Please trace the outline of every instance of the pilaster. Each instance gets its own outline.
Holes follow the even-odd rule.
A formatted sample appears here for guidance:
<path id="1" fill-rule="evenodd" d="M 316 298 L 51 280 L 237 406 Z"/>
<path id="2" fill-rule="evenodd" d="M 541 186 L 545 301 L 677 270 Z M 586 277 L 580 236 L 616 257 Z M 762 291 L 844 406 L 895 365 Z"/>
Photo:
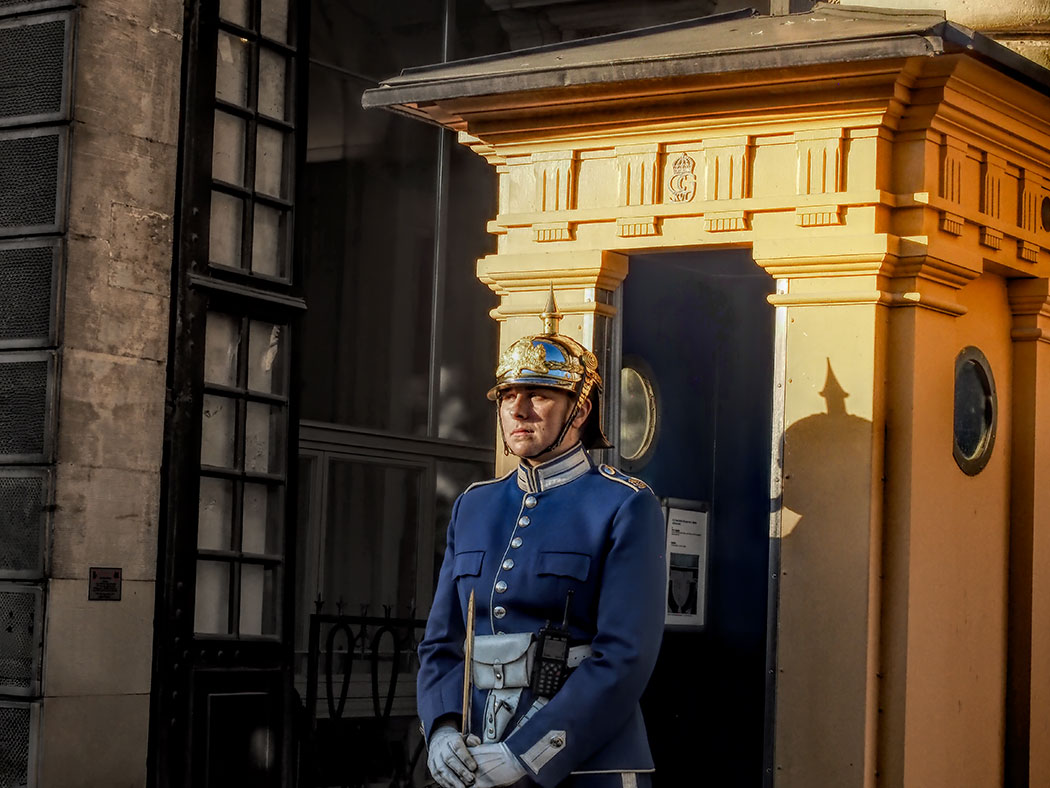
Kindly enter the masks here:
<path id="1" fill-rule="evenodd" d="M 1050 755 L 1044 745 L 1050 730 L 1050 532 L 1046 512 L 1050 510 L 1050 279 L 1013 280 L 1008 290 L 1012 314 L 1013 364 L 1012 380 L 1014 401 L 1012 430 L 1009 595 L 1006 785 L 1010 788 L 1050 783 Z"/>
<path id="2" fill-rule="evenodd" d="M 798 249 L 784 249 L 792 258 L 761 257 L 756 246 L 756 263 L 781 275 L 781 286 L 769 301 L 783 311 L 786 326 L 783 461 L 783 503 L 781 525 L 776 697 L 775 784 L 780 788 L 807 788 L 818 784 L 858 788 L 875 785 L 883 490 L 887 329 L 893 295 L 882 288 L 894 257 L 875 248 L 859 254 L 851 243 L 829 244 L 806 260 Z M 779 246 L 771 243 L 762 250 L 770 254 Z"/>

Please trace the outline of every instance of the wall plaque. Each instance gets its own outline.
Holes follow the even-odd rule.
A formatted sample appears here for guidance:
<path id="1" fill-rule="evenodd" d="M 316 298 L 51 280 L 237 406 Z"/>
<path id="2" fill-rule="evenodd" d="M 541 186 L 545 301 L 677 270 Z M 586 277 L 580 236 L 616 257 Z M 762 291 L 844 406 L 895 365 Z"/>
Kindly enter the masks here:
<path id="1" fill-rule="evenodd" d="M 89 571 L 89 601 L 121 601 L 121 580 L 122 572 L 121 568 L 91 567 Z"/>

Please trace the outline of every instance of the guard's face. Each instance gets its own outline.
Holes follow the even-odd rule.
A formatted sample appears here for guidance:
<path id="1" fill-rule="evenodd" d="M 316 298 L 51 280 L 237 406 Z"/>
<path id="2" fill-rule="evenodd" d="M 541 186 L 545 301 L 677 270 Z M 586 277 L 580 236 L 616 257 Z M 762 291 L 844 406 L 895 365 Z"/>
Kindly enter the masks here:
<path id="1" fill-rule="evenodd" d="M 560 445 L 551 451 L 539 454 L 556 439 L 571 408 L 570 396 L 562 391 L 546 387 L 510 386 L 499 393 L 499 417 L 508 448 L 513 454 L 534 462 L 542 462 L 552 458 L 572 447 L 580 438 L 580 428 L 585 421 L 589 408 L 581 408 Z"/>

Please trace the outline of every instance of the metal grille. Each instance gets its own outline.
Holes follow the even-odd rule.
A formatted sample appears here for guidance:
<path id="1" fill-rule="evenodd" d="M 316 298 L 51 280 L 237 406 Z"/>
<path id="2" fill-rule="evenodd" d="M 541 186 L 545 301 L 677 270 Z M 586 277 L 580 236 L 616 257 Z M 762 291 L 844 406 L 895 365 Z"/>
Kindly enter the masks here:
<path id="1" fill-rule="evenodd" d="M 0 584 L 0 692 L 7 694 L 31 694 L 35 691 L 38 677 L 39 654 L 41 649 L 40 589 L 10 584 Z"/>
<path id="2" fill-rule="evenodd" d="M 32 729 L 32 707 L 25 704 L 0 704 L 0 788 L 20 788 L 29 784 L 30 744 Z"/>
<path id="3" fill-rule="evenodd" d="M 50 336 L 52 285 L 55 253 L 53 245 L 29 247 L 0 247 L 0 342 L 24 339 L 36 339 L 46 343 Z"/>
<path id="4" fill-rule="evenodd" d="M 17 470 L 0 470 L 0 576 L 35 577 L 42 573 L 43 538 L 47 522 L 45 507 L 48 497 L 48 476 L 46 471 L 33 470 L 19 474 Z"/>
<path id="5" fill-rule="evenodd" d="M 15 231 L 19 233 L 31 228 L 36 229 L 43 227 L 58 229 L 58 204 L 60 133 L 56 131 L 30 136 L 0 136 L 0 231 Z"/>
<path id="6" fill-rule="evenodd" d="M 0 0 L 0 16 L 6 16 L 28 12 L 41 11 L 51 8 L 73 5 L 71 0 Z M 1 783 L 0 788 L 5 788 Z"/>
<path id="7" fill-rule="evenodd" d="M 0 362 L 0 459 L 5 455 L 18 455 L 39 456 L 45 453 L 45 435 L 47 420 L 48 361 L 43 360 Z"/>
<path id="8" fill-rule="evenodd" d="M 0 118 L 8 119 L 20 116 L 49 116 L 61 117 L 64 108 L 65 48 L 67 20 L 50 17 L 47 21 L 26 20 L 0 27 L 0 74 L 4 75 L 0 98 Z"/>

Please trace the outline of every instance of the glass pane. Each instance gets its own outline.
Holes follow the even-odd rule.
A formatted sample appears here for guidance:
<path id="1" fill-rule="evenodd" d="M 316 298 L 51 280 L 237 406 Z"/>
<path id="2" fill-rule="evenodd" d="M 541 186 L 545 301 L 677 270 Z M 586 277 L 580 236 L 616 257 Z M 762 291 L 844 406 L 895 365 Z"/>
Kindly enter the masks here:
<path id="1" fill-rule="evenodd" d="M 207 477 L 201 477 L 200 484 L 197 549 L 232 550 L 231 538 L 233 511 L 233 484 L 229 481 Z"/>
<path id="2" fill-rule="evenodd" d="M 220 0 L 220 18 L 246 28 L 249 26 L 249 5 L 248 0 Z"/>
<path id="3" fill-rule="evenodd" d="M 233 387 L 237 385 L 238 360 L 240 341 L 240 320 L 225 314 L 211 312 L 207 314 L 204 382 Z"/>
<path id="4" fill-rule="evenodd" d="M 247 106 L 248 66 L 248 51 L 249 45 L 247 41 L 221 30 L 218 34 L 217 48 L 218 52 L 216 72 L 216 98 L 241 106 Z"/>
<path id="5" fill-rule="evenodd" d="M 310 32 L 310 59 L 332 64 L 339 69 L 369 77 L 375 82 L 387 75 L 399 73 L 402 68 L 436 63 L 441 61 L 442 26 L 445 3 L 428 0 L 396 0 L 396 2 L 328 2 L 314 5 L 315 9 L 323 9 L 323 15 L 315 10 Z M 515 1 L 515 13 L 521 3 Z M 484 4 L 471 2 L 471 6 Z M 497 23 L 495 33 L 500 34 Z M 500 5 L 509 5 L 503 0 Z"/>
<path id="6" fill-rule="evenodd" d="M 241 548 L 242 552 L 274 555 L 283 555 L 284 549 L 282 539 L 283 499 L 282 488 L 270 485 L 246 483 L 244 487 L 242 526 L 242 543 Z"/>
<path id="7" fill-rule="evenodd" d="M 249 324 L 249 353 L 248 386 L 249 390 L 280 394 L 284 394 L 286 387 L 285 361 L 287 353 L 284 347 L 284 326 L 253 320 Z"/>
<path id="8" fill-rule="evenodd" d="M 279 587 L 277 581 L 277 570 L 251 564 L 241 564 L 240 609 L 240 621 L 239 632 L 243 635 L 278 635 L 278 623 Z"/>
<path id="9" fill-rule="evenodd" d="M 272 208 L 258 203 L 255 208 L 253 231 L 252 266 L 253 272 L 284 278 L 287 278 L 287 211 Z"/>
<path id="10" fill-rule="evenodd" d="M 244 185 L 244 170 L 246 122 L 242 119 L 221 111 L 216 111 L 214 132 L 212 172 L 213 178 L 237 185 Z"/>
<path id="11" fill-rule="evenodd" d="M 366 605 L 370 614 L 381 615 L 387 605 L 393 615 L 409 616 L 417 604 L 417 541 L 423 473 L 421 469 L 396 467 L 334 459 L 330 462 L 324 550 L 325 581 L 323 595 L 330 611 L 341 599 L 346 613 L 356 614 Z"/>
<path id="12" fill-rule="evenodd" d="M 492 383 L 498 346 L 498 325 L 489 315 L 490 310 L 499 304 L 499 298 L 475 276 L 475 260 L 495 251 L 495 237 L 478 231 L 497 214 L 497 183 L 495 171 L 480 157 L 457 143 L 451 146 L 450 195 L 470 194 L 470 199 L 450 199 L 448 205 L 448 238 L 445 297 L 442 319 L 441 363 L 438 431 L 440 438 L 491 445 L 495 435 L 494 406 L 483 396 Z"/>
<path id="13" fill-rule="evenodd" d="M 224 562 L 198 560 L 197 567 L 194 618 L 194 631 L 198 633 L 217 634 L 229 634 L 229 621 L 230 565 Z"/>
<path id="14" fill-rule="evenodd" d="M 284 197 L 284 153 L 286 134 L 280 131 L 260 125 L 257 134 L 256 169 L 255 189 L 259 192 L 277 197 Z"/>
<path id="15" fill-rule="evenodd" d="M 437 130 L 399 117 L 360 111 L 361 82 L 318 65 L 311 65 L 309 141 L 308 161 L 302 176 L 306 194 L 296 215 L 304 244 L 304 291 L 309 308 L 303 319 L 303 345 L 311 350 L 303 355 L 302 417 L 405 434 L 426 434 L 434 239 Z M 485 407 L 484 387 L 473 393 Z M 457 351 L 464 358 L 475 352 L 473 346 Z M 490 377 L 495 352 L 486 363 Z M 478 238 L 485 235 L 483 223 L 477 229 Z M 475 262 L 468 262 L 471 277 Z"/>
<path id="16" fill-rule="evenodd" d="M 428 587 L 432 590 L 437 581 L 438 573 L 446 547 L 446 533 L 455 499 L 472 483 L 493 477 L 493 467 L 491 463 L 481 463 L 439 460 L 436 464 L 435 495 L 435 504 L 433 530 L 434 535 L 433 553 L 430 569 L 433 573 Z M 420 609 L 418 614 L 425 617 L 429 609 Z"/>
<path id="17" fill-rule="evenodd" d="M 234 450 L 236 407 L 236 401 L 228 398 L 205 394 L 203 404 L 203 412 L 201 458 L 202 465 L 230 468 L 234 467 Z"/>
<path id="18" fill-rule="evenodd" d="M 978 363 L 971 359 L 957 366 L 954 399 L 954 425 L 955 441 L 963 455 L 969 459 L 977 456 L 991 427 L 990 389 L 984 371 Z"/>
<path id="19" fill-rule="evenodd" d="M 247 406 L 245 436 L 245 471 L 277 474 L 283 471 L 284 432 L 282 408 L 264 403 L 248 402 Z"/>
<path id="20" fill-rule="evenodd" d="M 305 674 L 306 666 L 305 653 L 308 643 L 309 617 L 315 610 L 314 602 L 320 592 L 318 579 L 321 527 L 320 512 L 314 510 L 313 499 L 321 466 L 318 456 L 299 456 L 298 467 L 295 567 L 295 640 L 296 658 L 295 671 L 297 676 Z"/>
<path id="21" fill-rule="evenodd" d="M 287 41 L 288 35 L 288 0 L 262 0 L 262 8 L 260 30 L 264 36 L 281 41 Z"/>
<path id="22" fill-rule="evenodd" d="M 279 119 L 286 119 L 286 111 L 287 58 L 280 54 L 271 50 L 264 48 L 260 50 L 258 109 L 260 113 Z"/>
<path id="23" fill-rule="evenodd" d="M 241 268 L 241 247 L 243 212 L 242 200 L 222 192 L 212 191 L 209 258 L 212 263 Z"/>

